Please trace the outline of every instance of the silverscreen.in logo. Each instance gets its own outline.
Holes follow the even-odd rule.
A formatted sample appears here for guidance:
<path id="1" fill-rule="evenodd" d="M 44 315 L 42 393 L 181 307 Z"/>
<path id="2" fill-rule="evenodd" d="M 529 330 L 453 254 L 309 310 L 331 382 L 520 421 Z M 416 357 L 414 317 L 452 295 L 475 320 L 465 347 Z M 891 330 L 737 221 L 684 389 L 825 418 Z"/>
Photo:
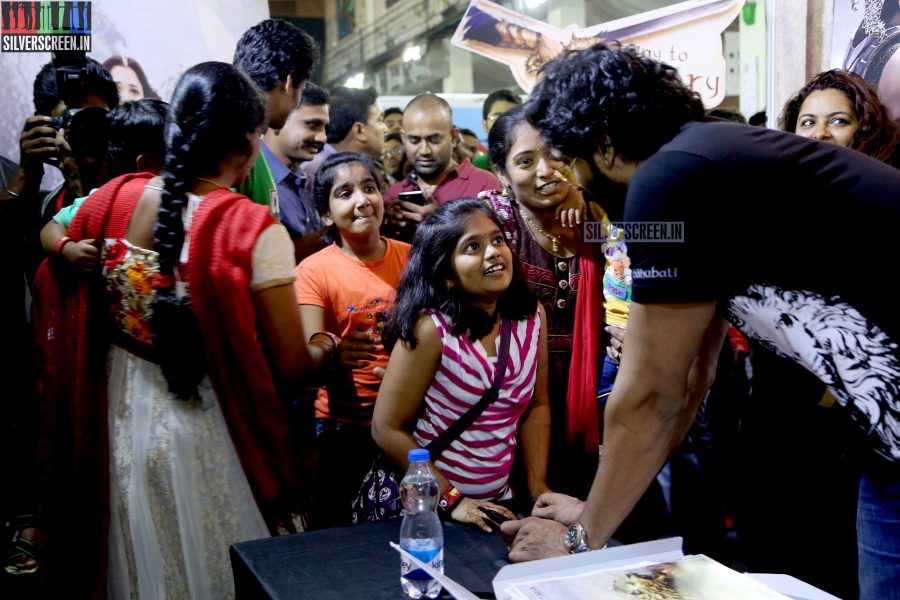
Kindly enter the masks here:
<path id="1" fill-rule="evenodd" d="M 17 2 L 1 1 L 0 6 L 0 13 L 2 24 L 0 48 L 5 52 L 44 52 L 77 51 L 89 52 L 91 48 L 91 1 L 51 1 Z"/>
<path id="2" fill-rule="evenodd" d="M 584 241 L 591 243 L 607 243 L 616 241 L 650 243 L 679 243 L 684 241 L 684 222 L 618 222 L 620 223 L 588 221 L 584 226 Z"/>

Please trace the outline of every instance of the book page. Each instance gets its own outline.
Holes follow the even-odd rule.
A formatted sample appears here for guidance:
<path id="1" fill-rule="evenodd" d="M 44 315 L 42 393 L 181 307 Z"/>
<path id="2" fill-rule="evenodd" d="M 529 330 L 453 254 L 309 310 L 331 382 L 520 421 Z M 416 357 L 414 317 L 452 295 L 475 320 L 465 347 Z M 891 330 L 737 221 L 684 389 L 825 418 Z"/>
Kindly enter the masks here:
<path id="1" fill-rule="evenodd" d="M 628 599 L 635 600 L 753 600 L 786 599 L 787 597 L 750 578 L 702 555 L 697 555 L 670 562 L 654 563 L 639 561 L 631 565 L 609 569 L 598 569 L 566 577 L 544 578 L 531 581 L 511 583 L 507 589 L 512 597 L 522 600 L 567 600 L 573 598 L 584 600 Z"/>

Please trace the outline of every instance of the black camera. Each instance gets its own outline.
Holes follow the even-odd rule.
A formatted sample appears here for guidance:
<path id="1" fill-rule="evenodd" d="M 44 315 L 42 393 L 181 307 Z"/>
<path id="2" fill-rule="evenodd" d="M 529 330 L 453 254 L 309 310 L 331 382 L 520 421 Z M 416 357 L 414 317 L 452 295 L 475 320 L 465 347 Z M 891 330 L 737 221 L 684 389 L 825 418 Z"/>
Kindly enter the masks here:
<path id="1" fill-rule="evenodd" d="M 51 53 L 52 57 L 52 64 L 56 72 L 57 91 L 60 98 L 67 107 L 64 115 L 53 119 L 52 126 L 57 129 L 67 126 L 73 114 L 79 111 L 81 106 L 87 102 L 86 77 L 87 56 L 85 51 L 56 51 Z"/>
<path id="2" fill-rule="evenodd" d="M 53 51 L 51 63 L 55 70 L 58 97 L 65 104 L 66 108 L 62 116 L 52 118 L 49 126 L 57 130 L 62 129 L 69 129 L 73 116 L 81 110 L 81 106 L 87 102 L 86 80 L 87 76 L 86 68 L 87 64 L 86 51 Z M 59 162 L 57 157 L 52 156 L 45 159 L 46 163 L 56 166 Z"/>

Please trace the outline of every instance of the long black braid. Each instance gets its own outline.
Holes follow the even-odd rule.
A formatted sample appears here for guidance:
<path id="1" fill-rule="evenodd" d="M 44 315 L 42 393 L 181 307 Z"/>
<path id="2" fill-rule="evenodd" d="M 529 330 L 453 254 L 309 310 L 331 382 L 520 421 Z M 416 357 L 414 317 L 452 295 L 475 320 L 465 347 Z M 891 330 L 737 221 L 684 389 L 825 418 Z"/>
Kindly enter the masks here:
<path id="1" fill-rule="evenodd" d="M 173 282 L 183 245 L 185 234 L 182 216 L 188 201 L 188 194 L 199 177 L 218 172 L 220 164 L 236 152 L 249 151 L 248 135 L 258 131 L 264 119 L 266 109 L 256 86 L 234 67 L 226 63 L 208 62 L 191 67 L 180 79 L 173 96 L 166 132 L 167 151 L 163 175 L 164 187 L 155 230 L 154 250 L 159 254 L 160 272 L 163 279 Z M 190 307 L 189 300 L 178 298 L 174 284 L 158 288 L 152 318 L 155 350 L 171 392 L 186 400 L 196 396 L 197 388 L 205 373 L 204 345 L 198 322 Z"/>

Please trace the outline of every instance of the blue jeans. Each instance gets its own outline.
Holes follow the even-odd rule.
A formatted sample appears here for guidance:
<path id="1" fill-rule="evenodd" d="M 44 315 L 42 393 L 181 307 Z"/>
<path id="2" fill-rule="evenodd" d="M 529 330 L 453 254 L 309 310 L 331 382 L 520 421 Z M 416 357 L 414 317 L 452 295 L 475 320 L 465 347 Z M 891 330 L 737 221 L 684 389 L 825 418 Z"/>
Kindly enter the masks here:
<path id="1" fill-rule="evenodd" d="M 609 356 L 604 356 L 599 377 L 597 383 L 597 399 L 599 406 L 602 410 L 612 390 L 619 366 L 613 362 Z"/>
<path id="2" fill-rule="evenodd" d="M 895 472 L 893 475 L 881 474 L 877 476 L 864 473 L 861 480 L 857 517 L 857 526 L 860 596 L 861 600 L 900 600 L 900 481 Z"/>

